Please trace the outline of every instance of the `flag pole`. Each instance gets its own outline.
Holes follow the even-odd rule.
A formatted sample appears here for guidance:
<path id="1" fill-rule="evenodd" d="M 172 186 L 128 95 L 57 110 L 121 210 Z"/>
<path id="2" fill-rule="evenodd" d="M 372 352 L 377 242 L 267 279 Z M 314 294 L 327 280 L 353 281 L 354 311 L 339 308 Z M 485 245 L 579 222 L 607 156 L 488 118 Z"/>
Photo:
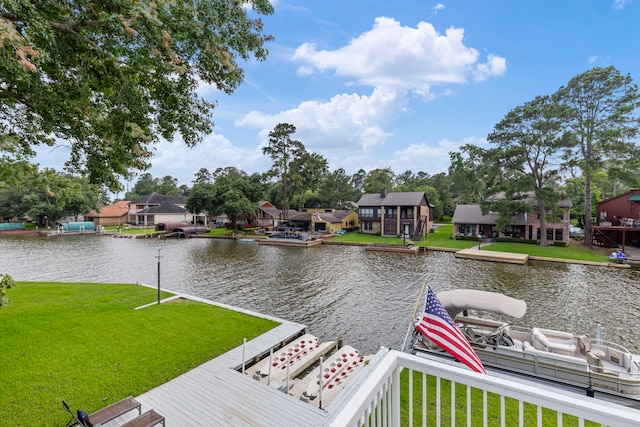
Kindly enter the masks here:
<path id="1" fill-rule="evenodd" d="M 419 294 L 413 314 L 410 320 L 409 328 L 408 329 L 402 347 L 401 352 L 404 352 L 405 347 L 410 334 L 412 329 L 414 325 L 413 324 L 416 318 L 420 305 L 422 302 L 426 286 L 426 279 L 422 285 L 421 290 Z"/>

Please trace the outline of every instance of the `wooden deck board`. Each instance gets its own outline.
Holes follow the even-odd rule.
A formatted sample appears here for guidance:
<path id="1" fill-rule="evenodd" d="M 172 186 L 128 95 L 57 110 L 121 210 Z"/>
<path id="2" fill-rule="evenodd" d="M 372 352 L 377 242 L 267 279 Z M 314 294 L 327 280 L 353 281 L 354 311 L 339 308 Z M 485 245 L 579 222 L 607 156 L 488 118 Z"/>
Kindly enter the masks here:
<path id="1" fill-rule="evenodd" d="M 165 417 L 167 426 L 294 426 L 318 426 L 323 424 L 327 417 L 327 413 L 278 390 L 274 387 L 263 384 L 238 371 L 242 365 L 242 345 L 164 384 L 136 397 L 142 405 L 143 412 L 152 409 Z M 282 342 L 290 340 L 304 331 L 304 325 L 283 321 L 281 325 L 246 343 L 245 352 L 246 361 L 251 361 L 256 355 L 269 353 L 270 349 L 279 346 Z M 106 427 L 117 426 L 131 418 L 127 416 L 112 421 Z"/>

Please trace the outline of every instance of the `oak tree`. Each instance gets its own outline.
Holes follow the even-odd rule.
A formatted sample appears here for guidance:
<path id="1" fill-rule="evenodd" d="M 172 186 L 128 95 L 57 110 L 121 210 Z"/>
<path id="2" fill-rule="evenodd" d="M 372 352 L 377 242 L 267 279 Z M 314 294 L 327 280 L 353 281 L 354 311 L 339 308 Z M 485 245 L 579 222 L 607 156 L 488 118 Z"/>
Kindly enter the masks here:
<path id="1" fill-rule="evenodd" d="M 93 183 L 105 184 L 114 191 L 120 188 L 119 178 L 127 175 L 131 169 L 144 170 L 148 168 L 155 144 L 162 138 L 170 141 L 177 135 L 189 146 L 193 146 L 212 130 L 212 113 L 215 103 L 207 101 L 196 92 L 200 85 L 209 84 L 226 93 L 232 93 L 243 80 L 243 71 L 237 62 L 254 58 L 264 60 L 268 53 L 263 44 L 272 38 L 263 32 L 263 25 L 258 16 L 273 13 L 269 0 L 204 0 L 182 1 L 160 0 L 7 0 L 0 3 L 0 156 L 0 167 L 10 161 L 32 155 L 37 145 L 66 146 L 71 154 L 66 166 L 75 173 L 87 174 Z"/>

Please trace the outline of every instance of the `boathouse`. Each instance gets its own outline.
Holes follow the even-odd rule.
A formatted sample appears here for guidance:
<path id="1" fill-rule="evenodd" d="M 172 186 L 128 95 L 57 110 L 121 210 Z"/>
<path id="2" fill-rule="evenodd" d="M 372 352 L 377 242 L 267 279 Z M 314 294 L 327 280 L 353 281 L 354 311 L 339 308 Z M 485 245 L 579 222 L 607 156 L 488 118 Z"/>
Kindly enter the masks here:
<path id="1" fill-rule="evenodd" d="M 597 225 L 592 227 L 592 235 L 591 244 L 606 247 L 615 247 L 619 246 L 624 247 L 628 245 L 636 247 L 640 247 L 640 189 L 633 189 L 624 193 L 602 201 L 597 204 Z"/>

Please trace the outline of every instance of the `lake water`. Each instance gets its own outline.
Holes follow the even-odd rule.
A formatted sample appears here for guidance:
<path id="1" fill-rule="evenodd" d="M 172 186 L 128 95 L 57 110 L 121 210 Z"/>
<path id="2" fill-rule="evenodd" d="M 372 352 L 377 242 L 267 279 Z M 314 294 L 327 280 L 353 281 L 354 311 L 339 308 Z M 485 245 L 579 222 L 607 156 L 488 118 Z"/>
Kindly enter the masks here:
<path id="1" fill-rule="evenodd" d="M 159 252 L 161 288 L 185 293 L 305 324 L 310 332 L 324 340 L 344 339 L 345 343 L 360 349 L 363 354 L 375 353 L 380 346 L 400 349 L 412 319 L 421 287 L 425 283 L 435 291 L 463 288 L 495 291 L 528 301 L 528 312 L 517 324 L 594 334 L 597 322 L 604 325 L 607 339 L 621 343 L 634 352 L 640 352 L 640 338 L 637 327 L 640 304 L 640 272 L 635 270 L 540 262 L 518 265 L 458 259 L 450 253 L 429 251 L 414 255 L 363 251 L 363 247 L 324 245 L 307 248 L 280 247 L 228 240 L 206 239 L 125 239 L 102 236 L 78 236 L 59 238 L 36 236 L 0 236 L 0 273 L 7 273 L 17 280 L 75 281 L 105 283 L 142 283 L 156 286 Z"/>

